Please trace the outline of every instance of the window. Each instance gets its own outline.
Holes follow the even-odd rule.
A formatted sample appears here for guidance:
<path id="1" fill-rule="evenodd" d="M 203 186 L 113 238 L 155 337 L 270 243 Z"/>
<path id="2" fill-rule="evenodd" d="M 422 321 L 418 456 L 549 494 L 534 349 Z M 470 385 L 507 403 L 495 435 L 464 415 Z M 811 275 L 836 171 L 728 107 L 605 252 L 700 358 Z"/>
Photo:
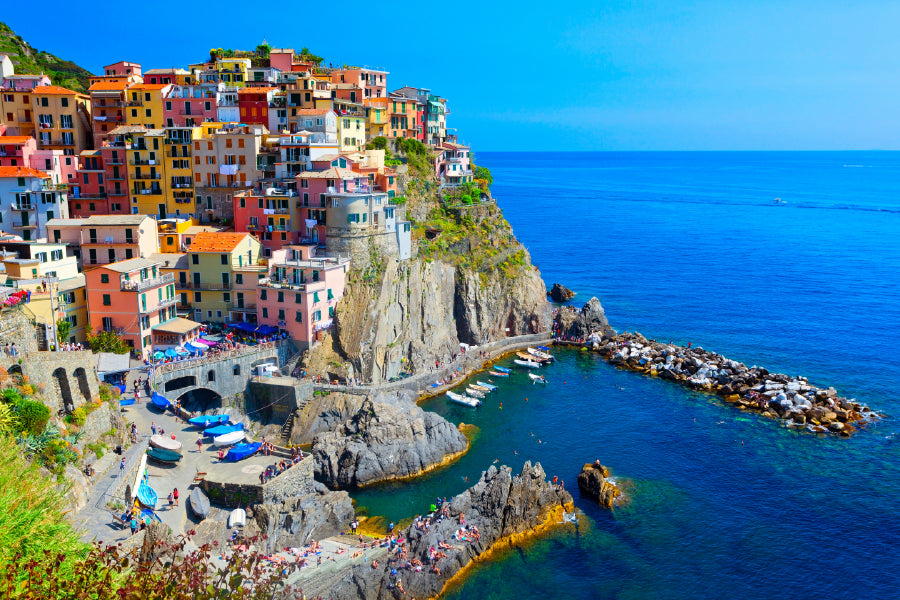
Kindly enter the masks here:
<path id="1" fill-rule="evenodd" d="M 111 306 L 111 295 L 105 293 L 102 297 L 102 304 L 105 306 Z"/>
<path id="2" fill-rule="evenodd" d="M 194 302 L 199 304 L 202 300 L 201 292 L 195 290 L 194 295 Z"/>
<path id="3" fill-rule="evenodd" d="M 317 290 L 316 292 L 313 292 L 313 303 L 317 303 L 320 301 Z"/>
<path id="4" fill-rule="evenodd" d="M 284 301 L 284 293 L 283 291 L 279 291 L 277 295 L 277 300 L 279 303 L 283 303 Z"/>
<path id="5" fill-rule="evenodd" d="M 263 300 L 267 300 L 267 290 L 264 289 L 260 291 L 260 299 Z"/>
<path id="6" fill-rule="evenodd" d="M 199 264 L 199 255 L 195 254 L 192 254 L 191 259 L 192 257 L 192 264 L 197 265 Z"/>
<path id="7" fill-rule="evenodd" d="M 235 275 L 235 285 L 239 285 L 243 284 L 243 275 L 239 273 Z"/>
<path id="8" fill-rule="evenodd" d="M 332 300 L 334 298 L 333 293 L 331 288 L 327 289 L 327 298 L 328 300 Z"/>
<path id="9" fill-rule="evenodd" d="M 262 313 L 263 318 L 268 318 L 268 308 L 263 306 Z"/>
<path id="10" fill-rule="evenodd" d="M 240 376 L 241 372 L 240 365 L 234 365 L 233 368 L 233 375 L 236 376 Z"/>
<path id="11" fill-rule="evenodd" d="M 228 264 L 228 256 L 227 254 L 223 254 L 220 256 L 220 260 L 221 264 L 226 265 Z"/>
<path id="12" fill-rule="evenodd" d="M 301 311 L 296 311 L 295 316 L 295 321 L 299 323 L 303 323 L 303 316 Z"/>
<path id="13" fill-rule="evenodd" d="M 312 320 L 315 321 L 320 321 L 321 319 L 321 311 L 316 310 L 318 311 L 313 312 L 312 316 Z"/>
<path id="14" fill-rule="evenodd" d="M 104 273 L 105 274 L 101 274 L 100 279 L 101 283 L 109 283 L 109 275 Z"/>
<path id="15" fill-rule="evenodd" d="M 329 317 L 333 317 L 334 315 L 334 307 L 328 307 L 328 313 Z"/>

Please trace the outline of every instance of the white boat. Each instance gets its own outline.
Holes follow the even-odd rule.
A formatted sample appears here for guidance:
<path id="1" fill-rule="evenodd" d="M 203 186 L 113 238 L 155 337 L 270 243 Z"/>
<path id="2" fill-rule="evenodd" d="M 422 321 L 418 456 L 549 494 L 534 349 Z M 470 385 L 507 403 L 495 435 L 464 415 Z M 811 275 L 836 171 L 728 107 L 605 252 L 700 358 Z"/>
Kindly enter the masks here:
<path id="1" fill-rule="evenodd" d="M 489 383 L 483 382 L 479 380 L 479 381 L 475 382 L 480 386 L 486 388 L 490 391 L 492 392 L 497 390 L 498 386 Z"/>
<path id="2" fill-rule="evenodd" d="M 479 384 L 469 384 L 469 388 L 482 392 L 488 392 L 492 391 L 491 389 L 487 387 L 480 384 L 480 381 Z"/>
<path id="3" fill-rule="evenodd" d="M 476 407 L 480 406 L 481 402 L 480 400 L 470 397 L 464 394 L 457 394 L 453 392 L 449 391 L 445 394 L 451 401 L 468 406 L 472 407 Z"/>
<path id="4" fill-rule="evenodd" d="M 538 350 L 534 348 L 528 347 L 527 349 L 528 353 L 536 357 L 546 360 L 552 360 L 555 358 L 551 354 Z"/>
<path id="5" fill-rule="evenodd" d="M 529 368 L 540 368 L 541 364 L 533 361 L 519 360 L 521 359 L 513 359 L 515 364 Z"/>
<path id="6" fill-rule="evenodd" d="M 241 430 L 242 431 L 235 431 L 218 436 L 213 438 L 213 444 L 217 446 L 230 446 L 242 440 L 245 436 L 245 432 Z"/>
<path id="7" fill-rule="evenodd" d="M 470 387 L 466 388 L 466 393 L 470 396 L 481 399 L 485 398 L 486 392 L 481 391 Z"/>
<path id="8" fill-rule="evenodd" d="M 246 524 L 246 511 L 243 509 L 235 509 L 230 513 L 228 520 L 228 525 L 229 529 L 237 527 L 244 527 Z"/>
<path id="9" fill-rule="evenodd" d="M 152 435 L 150 439 L 150 445 L 154 447 L 167 450 L 178 451 L 182 448 L 182 443 L 174 439 L 160 435 Z"/>
<path id="10" fill-rule="evenodd" d="M 541 383 L 546 384 L 547 382 L 545 377 L 541 375 L 537 375 L 532 373 L 529 373 L 528 375 L 534 383 Z"/>

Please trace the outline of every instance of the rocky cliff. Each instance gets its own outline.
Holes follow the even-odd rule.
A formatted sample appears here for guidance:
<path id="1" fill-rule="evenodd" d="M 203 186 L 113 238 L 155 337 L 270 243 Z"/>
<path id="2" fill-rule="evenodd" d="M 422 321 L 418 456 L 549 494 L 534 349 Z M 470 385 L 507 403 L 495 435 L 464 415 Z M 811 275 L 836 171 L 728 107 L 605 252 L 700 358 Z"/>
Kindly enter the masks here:
<path id="1" fill-rule="evenodd" d="M 350 271 L 348 287 L 336 310 L 335 326 L 327 340 L 305 355 L 304 364 L 311 373 L 327 372 L 332 379 L 358 378 L 376 383 L 388 380 L 402 372 L 420 372 L 460 351 L 460 343 L 477 345 L 507 336 L 550 331 L 550 307 L 546 300 L 546 288 L 526 249 L 516 239 L 510 226 L 485 188 L 480 202 L 473 204 L 464 190 L 442 191 L 432 172 L 413 161 L 401 184 L 407 195 L 406 213 L 413 225 L 413 258 L 401 262 L 374 249 L 366 258 L 367 268 Z"/>
<path id="2" fill-rule="evenodd" d="M 607 508 L 612 508 L 622 496 L 622 492 L 610 476 L 608 468 L 596 462 L 584 465 L 577 478 L 578 487 L 583 494 L 595 500 L 601 505 Z"/>
<path id="3" fill-rule="evenodd" d="M 490 468 L 473 487 L 453 498 L 445 515 L 431 519 L 427 528 L 413 524 L 399 535 L 408 542 L 401 547 L 406 553 L 406 559 L 394 557 L 375 568 L 368 564 L 355 565 L 347 570 L 340 579 L 331 582 L 329 590 L 309 590 L 316 593 L 325 593 L 330 598 L 356 598 L 368 600 L 405 597 L 414 598 L 432 598 L 438 596 L 453 578 L 486 553 L 508 544 L 515 544 L 519 538 L 544 526 L 559 521 L 562 511 L 574 509 L 569 493 L 550 484 L 540 464 L 526 462 L 520 474 L 515 476 L 509 467 Z M 433 567 L 429 566 L 433 552 L 437 552 Z M 418 571 L 414 561 L 422 565 Z"/>
<path id="4" fill-rule="evenodd" d="M 424 411 L 410 401 L 399 405 L 372 402 L 367 398 L 356 414 L 341 427 L 336 430 L 316 435 L 312 448 L 316 479 L 333 488 L 347 488 L 364 486 L 377 482 L 411 477 L 427 471 L 450 460 L 467 449 L 467 440 L 460 431 L 437 414 Z"/>

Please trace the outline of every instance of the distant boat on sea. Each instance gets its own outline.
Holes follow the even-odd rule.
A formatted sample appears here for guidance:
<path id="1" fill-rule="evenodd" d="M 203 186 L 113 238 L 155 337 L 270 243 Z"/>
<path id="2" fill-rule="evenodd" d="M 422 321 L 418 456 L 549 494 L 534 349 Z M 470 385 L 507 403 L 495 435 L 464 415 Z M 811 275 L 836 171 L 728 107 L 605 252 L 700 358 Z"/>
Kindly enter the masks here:
<path id="1" fill-rule="evenodd" d="M 775 204 L 786 204 L 786 201 L 785 201 L 780 198 L 775 198 L 774 201 Z"/>

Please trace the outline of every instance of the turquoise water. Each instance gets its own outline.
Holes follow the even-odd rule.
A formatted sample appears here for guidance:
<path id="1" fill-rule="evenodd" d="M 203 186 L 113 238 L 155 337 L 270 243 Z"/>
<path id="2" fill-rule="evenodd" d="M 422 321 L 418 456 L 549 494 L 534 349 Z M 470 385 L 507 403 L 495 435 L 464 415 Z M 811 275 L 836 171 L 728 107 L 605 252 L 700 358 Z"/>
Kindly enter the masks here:
<path id="1" fill-rule="evenodd" d="M 353 494 L 369 511 L 398 521 L 422 511 L 434 497 L 459 493 L 495 460 L 518 467 L 527 459 L 540 461 L 549 475 L 563 478 L 587 519 L 578 532 L 569 524 L 475 569 L 451 598 L 647 598 L 898 597 L 900 579 L 900 443 L 890 435 L 900 429 L 893 417 L 846 440 L 794 433 L 769 420 L 736 412 L 710 396 L 612 367 L 594 355 L 559 348 L 547 387 L 533 385 L 518 371 L 477 411 L 435 399 L 424 405 L 455 422 L 473 423 L 478 429 L 469 453 L 451 466 L 410 483 L 388 485 Z M 899 360 L 891 345 L 900 332 L 900 155 L 889 153 L 700 153 L 516 154 L 481 153 L 478 160 L 492 169 L 499 203 L 548 283 L 559 281 L 577 291 L 576 305 L 597 294 L 615 328 L 641 331 L 648 336 L 698 344 L 739 360 L 812 377 L 891 415 L 899 408 L 893 388 Z M 631 502 L 610 513 L 579 497 L 574 481 L 582 464 L 598 458 L 629 485 Z"/>

